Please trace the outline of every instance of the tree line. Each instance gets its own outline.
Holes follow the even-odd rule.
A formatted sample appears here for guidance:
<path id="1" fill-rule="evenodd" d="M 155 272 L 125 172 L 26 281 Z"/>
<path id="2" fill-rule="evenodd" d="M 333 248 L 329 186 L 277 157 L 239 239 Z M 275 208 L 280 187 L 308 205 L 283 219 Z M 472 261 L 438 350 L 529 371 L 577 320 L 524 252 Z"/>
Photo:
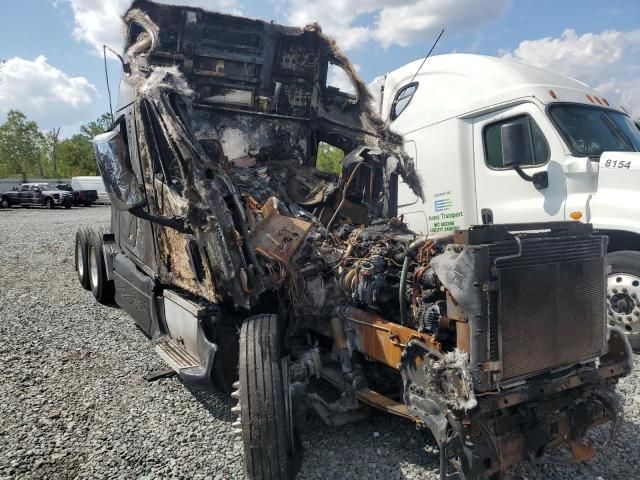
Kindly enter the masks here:
<path id="1" fill-rule="evenodd" d="M 91 141 L 93 137 L 106 131 L 111 123 L 111 117 L 107 112 L 97 119 L 81 126 L 78 133 L 68 138 L 59 139 L 60 128 L 45 132 L 41 131 L 37 123 L 27 118 L 25 114 L 17 110 L 10 110 L 4 124 L 0 125 L 0 178 L 20 178 L 24 180 L 35 177 L 40 178 L 66 178 L 85 175 L 98 175 Z"/>
<path id="2" fill-rule="evenodd" d="M 26 181 L 29 177 L 48 178 L 66 178 L 85 175 L 98 175 L 91 141 L 93 137 L 106 131 L 111 123 L 111 117 L 107 112 L 97 119 L 81 126 L 78 133 L 69 138 L 59 139 L 59 129 L 42 132 L 35 121 L 28 120 L 25 114 L 17 110 L 12 110 L 8 113 L 6 122 L 0 126 L 0 178 L 19 177 Z M 322 170 L 340 173 L 340 162 L 344 154 L 341 150 L 326 144 L 321 144 L 318 153 L 318 167 Z M 634 122 L 640 130 L 640 118 Z"/>

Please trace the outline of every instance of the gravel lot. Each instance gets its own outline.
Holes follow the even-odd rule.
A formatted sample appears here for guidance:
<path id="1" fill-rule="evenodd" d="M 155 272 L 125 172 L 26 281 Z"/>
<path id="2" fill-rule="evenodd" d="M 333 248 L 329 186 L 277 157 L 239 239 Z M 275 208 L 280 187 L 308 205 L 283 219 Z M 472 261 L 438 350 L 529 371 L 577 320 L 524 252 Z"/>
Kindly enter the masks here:
<path id="1" fill-rule="evenodd" d="M 175 377 L 147 383 L 142 376 L 163 366 L 147 341 L 122 309 L 97 305 L 90 293 L 79 287 L 73 267 L 73 239 L 78 226 L 108 226 L 109 208 L 95 207 L 88 209 L 56 210 L 24 209 L 0 210 L 0 366 L 0 478 L 98 478 L 122 479 L 185 478 L 236 479 L 242 477 L 242 450 L 240 441 L 231 435 L 231 402 L 228 396 L 187 387 Z M 332 430 L 313 417 L 304 438 L 305 462 L 299 479 L 437 479 L 438 455 L 433 442 L 404 420 L 376 414 L 369 421 Z M 624 420 L 617 437 L 608 446 L 609 430 L 605 427 L 590 435 L 601 451 L 595 460 L 583 465 L 524 465 L 515 472 L 514 478 L 592 479 L 639 478 L 640 450 L 640 373 L 637 366 L 634 375 L 622 381 L 619 389 L 626 399 Z"/>

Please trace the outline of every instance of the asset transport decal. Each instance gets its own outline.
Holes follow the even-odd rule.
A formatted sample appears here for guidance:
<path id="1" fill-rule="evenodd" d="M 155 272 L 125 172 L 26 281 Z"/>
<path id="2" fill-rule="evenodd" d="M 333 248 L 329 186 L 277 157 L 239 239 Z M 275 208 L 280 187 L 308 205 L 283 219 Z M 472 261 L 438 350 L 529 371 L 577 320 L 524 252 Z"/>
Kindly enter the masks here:
<path id="1" fill-rule="evenodd" d="M 463 211 L 456 211 L 451 196 L 451 191 L 434 194 L 434 207 L 435 215 L 428 215 L 429 227 L 429 233 L 435 233 L 449 231 L 453 231 L 461 228 L 458 220 L 463 217 Z"/>

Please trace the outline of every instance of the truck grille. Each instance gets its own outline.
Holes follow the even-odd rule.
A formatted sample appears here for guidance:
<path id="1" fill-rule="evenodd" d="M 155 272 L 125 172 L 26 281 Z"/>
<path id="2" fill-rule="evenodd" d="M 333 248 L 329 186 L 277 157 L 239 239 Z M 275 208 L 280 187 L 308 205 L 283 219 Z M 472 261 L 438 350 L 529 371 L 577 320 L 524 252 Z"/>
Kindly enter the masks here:
<path id="1" fill-rule="evenodd" d="M 606 274 L 605 265 L 606 237 L 596 236 L 536 238 L 522 240 L 522 255 L 517 258 L 498 260 L 497 269 L 500 295 L 496 305 L 499 327 L 491 333 L 499 338 L 490 339 L 491 343 L 498 344 L 502 367 L 502 381 L 512 381 L 561 366 L 570 365 L 602 355 L 606 348 L 606 326 L 605 317 Z M 493 244 L 489 250 L 492 261 L 499 257 L 516 254 L 519 250 L 515 241 L 506 241 Z"/>

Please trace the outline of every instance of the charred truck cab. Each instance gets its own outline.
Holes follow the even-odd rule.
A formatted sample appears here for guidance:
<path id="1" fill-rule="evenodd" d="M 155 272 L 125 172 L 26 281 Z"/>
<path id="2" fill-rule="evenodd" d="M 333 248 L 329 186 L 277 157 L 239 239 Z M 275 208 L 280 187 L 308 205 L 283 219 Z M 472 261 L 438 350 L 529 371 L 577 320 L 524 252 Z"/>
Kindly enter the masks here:
<path id="1" fill-rule="evenodd" d="M 542 455 L 552 447 L 567 446 L 576 461 L 589 460 L 596 452 L 581 440 L 589 428 L 618 419 L 619 400 L 613 388 L 619 378 L 630 372 L 632 355 L 627 341 L 618 329 L 607 329 L 605 309 L 607 237 L 594 234 L 589 225 L 571 223 L 480 226 L 442 236 L 419 237 L 397 217 L 397 183 L 404 182 L 420 197 L 423 191 L 411 160 L 403 152 L 402 138 L 392 133 L 371 109 L 369 94 L 346 58 L 315 24 L 301 29 L 187 8 L 135 1 L 125 17 L 126 35 L 119 111 L 112 130 L 94 140 L 97 163 L 112 201 L 111 232 L 78 231 L 75 260 L 80 280 L 102 303 L 114 299 L 150 338 L 159 355 L 187 381 L 212 383 L 238 399 L 236 429 L 244 444 L 247 477 L 254 479 L 294 478 L 302 458 L 299 439 L 307 410 L 315 410 L 326 422 L 340 424 L 369 406 L 403 417 L 432 432 L 440 447 L 442 478 L 483 478 L 502 474 L 510 465 Z M 321 141 L 346 152 L 340 176 L 317 169 L 316 162 Z M 355 94 L 340 91 L 326 82 L 331 68 L 341 69 L 353 84 Z M 519 132 L 508 131 L 504 155 L 517 163 Z M 328 382 L 338 394 L 327 397 Z"/>

